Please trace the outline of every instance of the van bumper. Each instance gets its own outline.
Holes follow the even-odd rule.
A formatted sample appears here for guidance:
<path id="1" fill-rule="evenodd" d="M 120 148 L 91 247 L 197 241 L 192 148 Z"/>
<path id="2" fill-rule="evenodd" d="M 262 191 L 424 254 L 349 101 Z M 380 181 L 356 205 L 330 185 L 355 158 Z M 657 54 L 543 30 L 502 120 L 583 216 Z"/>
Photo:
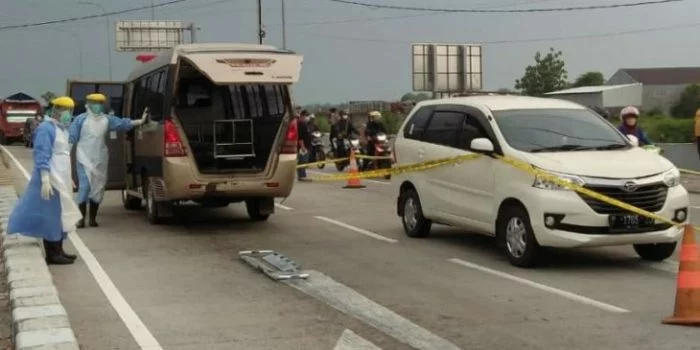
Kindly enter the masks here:
<path id="1" fill-rule="evenodd" d="M 223 174 L 219 176 L 203 176 L 199 178 L 191 171 L 186 173 L 182 171 L 184 163 L 190 164 L 187 158 L 167 158 L 164 162 L 164 178 L 169 179 L 161 200 L 221 200 L 238 201 L 250 198 L 269 197 L 267 198 L 286 197 L 291 193 L 294 183 L 296 171 L 297 159 L 296 155 L 279 155 L 277 165 L 271 176 L 265 177 L 258 175 L 241 173 L 237 174 Z"/>

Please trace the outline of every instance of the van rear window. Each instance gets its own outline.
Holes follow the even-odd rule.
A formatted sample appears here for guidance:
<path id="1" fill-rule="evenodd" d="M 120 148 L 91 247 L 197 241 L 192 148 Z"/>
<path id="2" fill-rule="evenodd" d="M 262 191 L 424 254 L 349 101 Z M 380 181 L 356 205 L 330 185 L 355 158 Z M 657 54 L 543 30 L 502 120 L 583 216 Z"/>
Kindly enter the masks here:
<path id="1" fill-rule="evenodd" d="M 234 84 L 229 86 L 229 90 L 232 107 L 235 118 L 259 118 L 263 117 L 282 118 L 287 111 L 288 92 L 287 85 L 279 84 Z"/>

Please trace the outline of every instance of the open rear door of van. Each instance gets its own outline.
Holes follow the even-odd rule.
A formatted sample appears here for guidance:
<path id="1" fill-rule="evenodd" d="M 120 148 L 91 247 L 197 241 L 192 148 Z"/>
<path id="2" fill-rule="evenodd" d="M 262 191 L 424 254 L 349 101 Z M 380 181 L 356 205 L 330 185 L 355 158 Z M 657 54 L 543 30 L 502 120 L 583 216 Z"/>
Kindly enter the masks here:
<path id="1" fill-rule="evenodd" d="M 80 115 L 86 111 L 85 107 L 86 97 L 89 94 L 98 92 L 104 94 L 107 98 L 109 102 L 109 106 L 114 112 L 115 116 L 123 116 L 125 97 L 125 83 L 117 81 L 79 81 L 69 80 L 67 83 L 67 95 L 71 97 L 75 102 L 74 116 Z M 126 185 L 126 162 L 123 144 L 125 135 L 121 133 L 109 132 L 106 140 L 109 153 L 108 178 L 106 186 L 106 190 L 124 189 Z M 78 184 L 75 155 L 75 146 L 71 155 L 72 162 L 73 178 L 76 185 Z"/>

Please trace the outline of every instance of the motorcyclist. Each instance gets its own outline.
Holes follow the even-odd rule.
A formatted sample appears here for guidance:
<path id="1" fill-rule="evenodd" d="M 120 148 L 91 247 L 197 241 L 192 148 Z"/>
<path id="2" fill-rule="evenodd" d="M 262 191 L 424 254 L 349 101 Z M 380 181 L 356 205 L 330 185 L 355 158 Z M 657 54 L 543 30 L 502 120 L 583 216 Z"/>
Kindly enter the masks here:
<path id="1" fill-rule="evenodd" d="M 331 108 L 329 111 L 330 132 L 329 137 L 329 142 L 331 146 L 331 149 L 334 154 L 336 153 L 335 140 L 337 137 L 337 130 L 336 125 L 340 118 L 339 117 L 335 108 Z"/>
<path id="2" fill-rule="evenodd" d="M 632 135 L 636 137 L 639 141 L 639 146 L 654 145 L 652 141 L 647 137 L 647 135 L 638 124 L 638 121 L 640 114 L 639 110 L 633 106 L 629 106 L 622 109 L 620 113 L 620 117 L 621 123 L 617 129 L 625 135 Z"/>
<path id="3" fill-rule="evenodd" d="M 321 131 L 316 123 L 315 116 L 312 112 L 312 114 L 308 115 L 307 120 L 307 126 L 310 134 L 316 131 Z"/>
<path id="4" fill-rule="evenodd" d="M 331 133 L 335 135 L 335 138 L 332 139 L 335 144 L 337 150 L 339 145 L 340 147 L 341 142 L 350 136 L 354 134 L 359 135 L 358 130 L 354 127 L 349 119 L 349 114 L 345 109 L 341 114 L 341 118 L 332 128 Z M 345 156 L 344 154 L 340 156 Z M 332 130 L 335 129 L 335 132 Z M 345 150 L 346 152 L 349 150 Z"/>
<path id="5" fill-rule="evenodd" d="M 367 142 L 367 155 L 374 156 L 375 146 L 376 141 L 375 138 L 378 133 L 386 133 L 386 129 L 380 121 L 382 116 L 380 112 L 375 110 L 368 113 L 368 121 L 366 125 L 365 131 L 365 135 Z"/>

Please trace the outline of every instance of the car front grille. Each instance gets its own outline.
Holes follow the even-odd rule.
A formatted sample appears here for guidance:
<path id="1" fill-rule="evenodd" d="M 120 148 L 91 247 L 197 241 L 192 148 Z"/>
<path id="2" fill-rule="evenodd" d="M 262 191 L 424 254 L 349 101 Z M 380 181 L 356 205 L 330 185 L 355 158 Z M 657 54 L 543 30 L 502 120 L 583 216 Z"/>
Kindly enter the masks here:
<path id="1" fill-rule="evenodd" d="M 590 190 L 615 199 L 636 207 L 653 213 L 662 209 L 665 203 L 667 197 L 668 187 L 660 183 L 639 186 L 636 190 L 628 192 L 621 187 L 588 185 L 584 187 Z M 623 214 L 628 212 L 611 204 L 607 204 L 591 197 L 579 193 L 579 195 L 594 211 L 600 214 Z"/>

